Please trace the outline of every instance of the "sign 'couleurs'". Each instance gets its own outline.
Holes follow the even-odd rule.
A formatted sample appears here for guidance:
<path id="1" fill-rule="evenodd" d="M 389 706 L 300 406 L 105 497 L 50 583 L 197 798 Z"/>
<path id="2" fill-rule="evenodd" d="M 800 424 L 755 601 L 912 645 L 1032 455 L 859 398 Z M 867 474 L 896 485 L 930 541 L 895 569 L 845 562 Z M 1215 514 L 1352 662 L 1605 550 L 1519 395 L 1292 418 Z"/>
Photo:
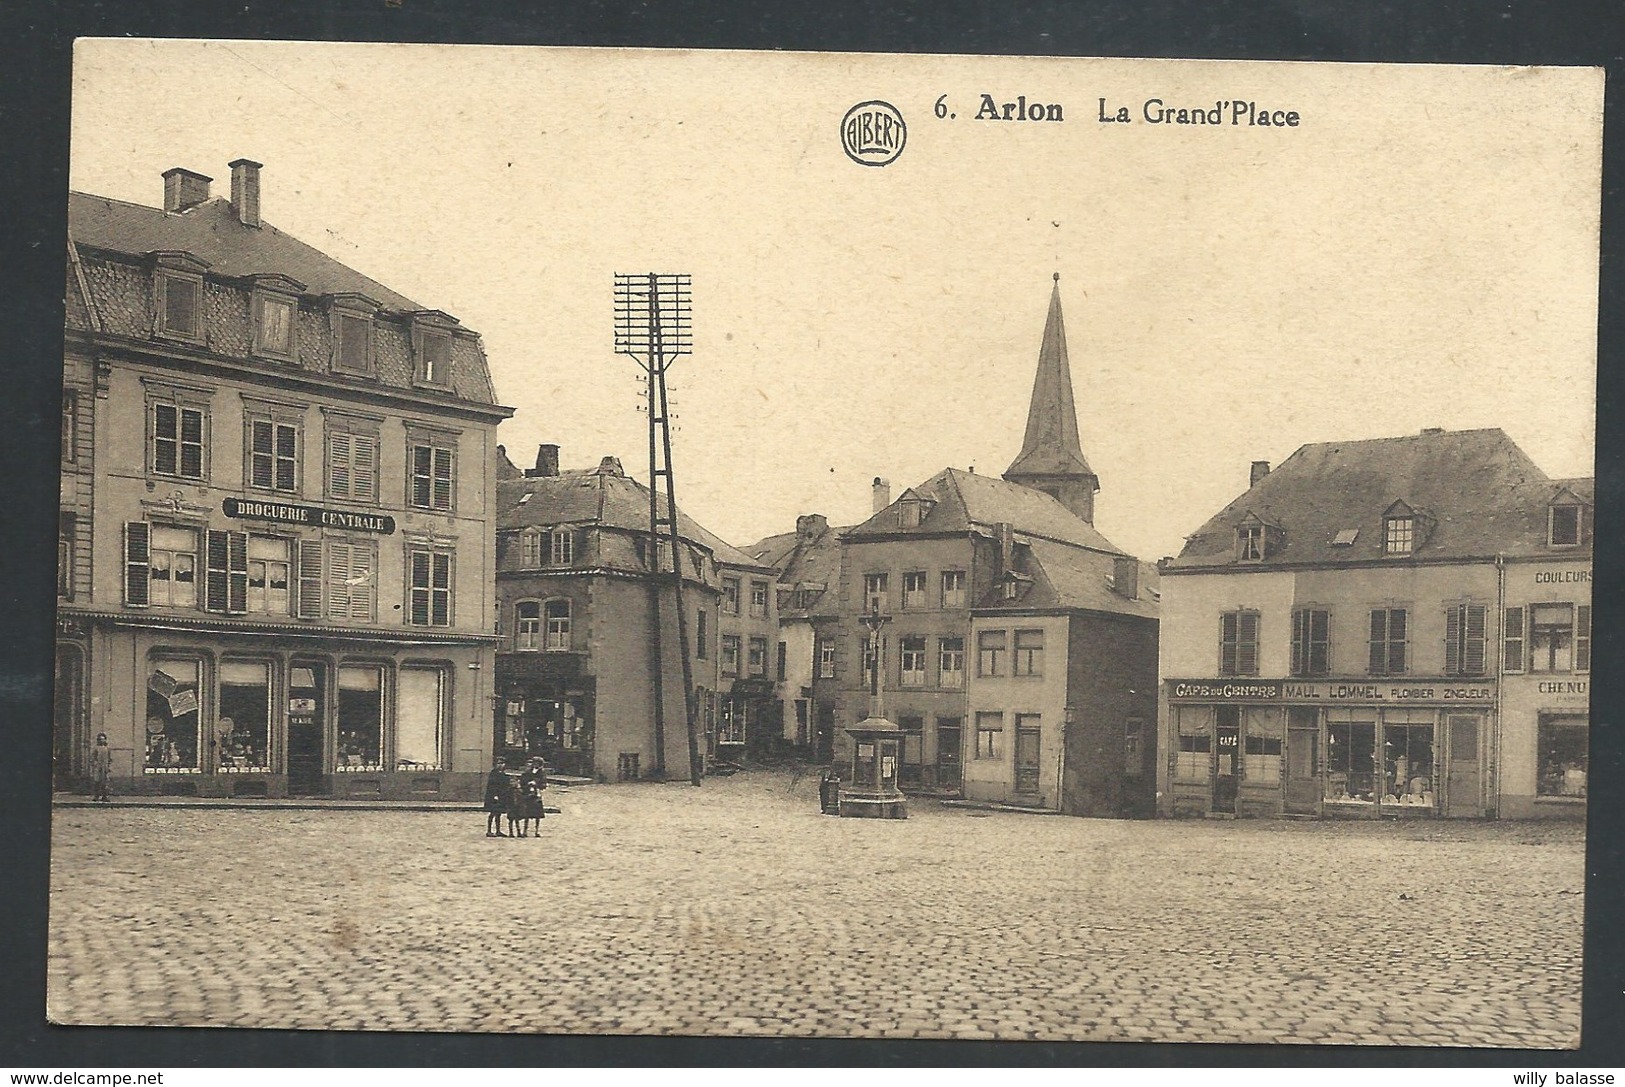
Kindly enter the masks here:
<path id="1" fill-rule="evenodd" d="M 328 509 L 311 506 L 264 500 L 250 500 L 227 498 L 222 501 L 222 512 L 229 518 L 268 521 L 278 523 L 386 534 L 393 534 L 396 527 L 394 519 L 390 515 Z"/>

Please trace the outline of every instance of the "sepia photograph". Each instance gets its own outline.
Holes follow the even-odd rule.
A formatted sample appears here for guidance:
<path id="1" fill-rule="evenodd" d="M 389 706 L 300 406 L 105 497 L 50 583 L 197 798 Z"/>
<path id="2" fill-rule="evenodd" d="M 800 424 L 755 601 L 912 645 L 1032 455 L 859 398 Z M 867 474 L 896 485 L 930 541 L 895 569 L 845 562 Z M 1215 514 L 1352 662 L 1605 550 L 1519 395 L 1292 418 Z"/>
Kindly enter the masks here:
<path id="1" fill-rule="evenodd" d="M 73 48 L 56 597 L 47 1017 L 57 1025 L 748 1038 L 950 1039 L 1572 1050 L 1580 1045 L 1588 798 L 1603 72 L 1594 68 L 84 38 Z"/>

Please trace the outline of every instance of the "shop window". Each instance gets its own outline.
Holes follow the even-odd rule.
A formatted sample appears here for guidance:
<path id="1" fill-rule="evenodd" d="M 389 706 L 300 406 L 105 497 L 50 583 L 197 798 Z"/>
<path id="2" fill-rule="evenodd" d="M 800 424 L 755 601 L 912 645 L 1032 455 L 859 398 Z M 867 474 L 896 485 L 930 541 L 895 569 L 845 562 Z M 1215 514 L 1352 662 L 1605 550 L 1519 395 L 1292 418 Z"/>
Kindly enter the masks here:
<path id="1" fill-rule="evenodd" d="M 992 711 L 978 711 L 975 715 L 976 744 L 974 757 L 979 760 L 1001 759 L 1004 746 L 1003 742 L 1004 716 L 1002 712 Z"/>
<path id="2" fill-rule="evenodd" d="M 1123 743 L 1124 765 L 1124 773 L 1131 777 L 1140 777 L 1144 771 L 1143 738 L 1144 726 L 1141 718 L 1128 718 L 1124 723 L 1124 739 Z"/>
<path id="3" fill-rule="evenodd" d="M 171 401 L 154 400 L 150 406 L 151 436 L 150 465 L 152 473 L 190 480 L 203 480 L 206 475 L 206 443 L 208 412 L 203 405 L 189 405 Z"/>
<path id="4" fill-rule="evenodd" d="M 947 608 L 956 608 L 965 606 L 965 596 L 966 576 L 965 571 L 951 570 L 942 572 L 941 578 L 942 596 L 942 607 Z"/>
<path id="5" fill-rule="evenodd" d="M 408 461 L 410 468 L 408 499 L 410 505 L 419 509 L 449 512 L 455 509 L 454 491 L 455 451 L 447 438 L 421 437 L 408 444 Z"/>
<path id="6" fill-rule="evenodd" d="M 750 613 L 752 617 L 762 618 L 767 616 L 769 584 L 764 581 L 751 581 Z"/>
<path id="7" fill-rule="evenodd" d="M 745 718 L 744 705 L 731 698 L 723 698 L 719 704 L 718 730 L 717 739 L 719 744 L 744 744 L 746 739 L 745 732 Z"/>
<path id="8" fill-rule="evenodd" d="M 253 296 L 253 350 L 255 354 L 288 361 L 295 358 L 295 321 L 297 306 L 295 300 L 256 290 Z"/>
<path id="9" fill-rule="evenodd" d="M 408 566 L 409 575 L 408 624 L 422 626 L 449 626 L 452 621 L 452 608 L 453 556 L 448 550 L 424 548 L 408 548 Z"/>
<path id="10" fill-rule="evenodd" d="M 1227 676 L 1257 675 L 1259 671 L 1259 657 L 1258 650 L 1260 617 L 1257 611 L 1244 610 L 1222 613 L 1221 620 L 1220 675 Z"/>
<path id="11" fill-rule="evenodd" d="M 515 647 L 516 651 L 536 651 L 540 649 L 541 639 L 541 603 L 536 601 L 523 601 L 516 604 Z"/>
<path id="12" fill-rule="evenodd" d="M 1374 803 L 1377 796 L 1375 722 L 1371 720 L 1358 720 L 1343 715 L 1334 720 L 1328 710 L 1326 758 L 1325 800 L 1329 803 Z"/>
<path id="13" fill-rule="evenodd" d="M 740 657 L 740 637 L 736 635 L 723 635 L 720 640 L 720 662 L 721 674 L 725 676 L 735 676 L 739 675 Z"/>
<path id="14" fill-rule="evenodd" d="M 1435 793 L 1434 725 L 1431 712 L 1419 711 L 1389 710 L 1384 712 L 1383 733 L 1383 768 L 1382 797 L 1385 804 L 1407 806 L 1433 807 Z"/>
<path id="15" fill-rule="evenodd" d="M 1574 605 L 1570 603 L 1546 603 L 1530 605 L 1528 653 L 1528 670 L 1533 673 L 1570 672 L 1574 668 Z"/>
<path id="16" fill-rule="evenodd" d="M 345 429 L 334 429 L 330 419 L 327 435 L 327 493 L 330 498 L 374 504 L 378 497 L 378 438 L 376 434 Z"/>
<path id="17" fill-rule="evenodd" d="M 148 674 L 146 706 L 146 748 L 144 772 L 151 774 L 195 773 L 201 771 L 200 716 L 201 660 L 194 658 L 155 658 Z"/>
<path id="18" fill-rule="evenodd" d="M 1300 608 L 1292 611 L 1291 674 L 1295 676 L 1324 676 L 1330 673 L 1329 635 L 1330 631 L 1330 612 L 1322 609 Z"/>
<path id="19" fill-rule="evenodd" d="M 1382 676 L 1403 675 L 1407 668 L 1408 626 L 1408 611 L 1403 608 L 1374 609 L 1370 612 L 1368 674 Z"/>
<path id="20" fill-rule="evenodd" d="M 819 678 L 835 678 L 835 663 L 836 647 L 833 638 L 826 636 L 819 639 L 818 658 L 818 672 Z"/>
<path id="21" fill-rule="evenodd" d="M 248 485 L 253 488 L 289 494 L 298 492 L 298 428 L 295 424 L 262 419 L 251 419 L 248 424 L 249 468 Z"/>
<path id="22" fill-rule="evenodd" d="M 403 667 L 399 674 L 397 687 L 396 734 L 395 752 L 396 768 L 400 770 L 429 770 L 441 768 L 445 706 L 445 673 L 443 669 L 423 667 Z"/>
<path id="23" fill-rule="evenodd" d="M 545 647 L 548 652 L 569 652 L 572 648 L 572 621 L 571 602 L 565 598 L 547 601 L 544 609 L 545 619 Z"/>
<path id="24" fill-rule="evenodd" d="M 963 637 L 939 638 L 939 687 L 954 689 L 962 688 L 964 684 L 964 666 L 965 646 Z"/>
<path id="25" fill-rule="evenodd" d="M 984 677 L 998 677 L 1004 675 L 1004 661 L 1008 646 L 1007 632 L 1002 631 L 982 631 L 977 634 L 978 654 L 978 675 Z"/>
<path id="26" fill-rule="evenodd" d="M 766 639 L 762 637 L 750 637 L 748 643 L 748 665 L 749 675 L 755 677 L 766 677 Z"/>
<path id="27" fill-rule="evenodd" d="M 267 773 L 271 770 L 270 731 L 272 699 L 270 664 L 259 661 L 228 660 L 220 662 L 218 673 L 219 691 L 214 744 L 215 770 L 220 773 Z"/>
<path id="28" fill-rule="evenodd" d="M 339 772 L 374 772 L 382 770 L 382 668 L 370 665 L 341 665 L 338 669 L 337 728 L 337 758 L 335 770 Z"/>
<path id="29" fill-rule="evenodd" d="M 889 610 L 888 577 L 887 573 L 866 573 L 864 577 L 864 611 L 885 613 Z"/>
<path id="30" fill-rule="evenodd" d="M 198 533 L 192 529 L 131 521 L 126 527 L 126 581 L 128 602 L 194 609 L 199 603 L 197 581 L 198 551 Z M 136 547 L 138 537 L 144 543 L 150 540 L 150 546 Z M 137 556 L 138 551 L 145 551 L 144 563 Z M 140 592 L 135 591 L 138 581 L 141 585 Z"/>
<path id="31" fill-rule="evenodd" d="M 251 613 L 285 616 L 290 612 L 290 580 L 291 574 L 290 541 L 284 538 L 252 535 L 247 540 L 246 610 Z"/>
<path id="32" fill-rule="evenodd" d="M 1243 776 L 1251 782 L 1274 784 L 1280 780 L 1283 748 L 1282 724 L 1280 711 L 1274 708 L 1248 707 L 1243 712 L 1244 741 L 1243 760 Z"/>
<path id="33" fill-rule="evenodd" d="M 1174 707 L 1178 739 L 1178 748 L 1174 769 L 1174 777 L 1181 780 L 1207 782 L 1211 775 L 1212 750 L 1213 711 L 1207 707 Z"/>
<path id="34" fill-rule="evenodd" d="M 922 609 L 927 607 L 927 574 L 923 571 L 911 571 L 903 573 L 902 605 L 903 609 Z"/>
<path id="35" fill-rule="evenodd" d="M 695 657 L 702 660 L 707 659 L 709 655 L 709 643 L 708 612 L 704 609 L 696 609 L 696 634 Z"/>
<path id="36" fill-rule="evenodd" d="M 1040 629 L 1028 629 L 1014 631 L 1014 649 L 1012 657 L 1012 675 L 1032 677 L 1042 676 L 1044 669 L 1044 631 Z"/>
<path id="37" fill-rule="evenodd" d="M 721 579 L 722 589 L 722 610 L 725 615 L 740 615 L 740 580 L 736 577 L 725 577 Z"/>
<path id="38" fill-rule="evenodd" d="M 1583 798 L 1587 795 L 1588 751 L 1588 718 L 1576 715 L 1540 715 L 1537 726 L 1537 795 L 1548 797 Z"/>
<path id="39" fill-rule="evenodd" d="M 905 636 L 900 639 L 900 669 L 899 686 L 904 687 L 925 687 L 927 674 L 926 661 L 927 645 L 925 636 Z"/>
<path id="40" fill-rule="evenodd" d="M 1486 606 L 1474 604 L 1461 604 L 1449 607 L 1446 612 L 1445 674 L 1451 676 L 1481 676 L 1485 674 L 1486 662 L 1485 640 L 1486 636 Z"/>

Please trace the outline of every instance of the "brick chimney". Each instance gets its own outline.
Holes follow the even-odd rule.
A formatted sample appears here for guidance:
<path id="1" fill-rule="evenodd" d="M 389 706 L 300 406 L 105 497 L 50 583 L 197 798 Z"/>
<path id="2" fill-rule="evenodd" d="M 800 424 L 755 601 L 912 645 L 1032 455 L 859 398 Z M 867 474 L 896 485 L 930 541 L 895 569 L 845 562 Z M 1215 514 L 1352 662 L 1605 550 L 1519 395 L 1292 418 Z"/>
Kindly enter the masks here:
<path id="1" fill-rule="evenodd" d="M 560 445 L 545 443 L 539 446 L 535 466 L 534 474 L 542 477 L 555 477 L 559 475 L 559 459 Z"/>
<path id="2" fill-rule="evenodd" d="M 231 161 L 231 203 L 241 223 L 246 226 L 257 228 L 261 226 L 260 209 L 260 182 L 259 173 L 263 164 L 244 158 Z"/>
<path id="3" fill-rule="evenodd" d="M 1000 576 L 1011 571 L 1013 567 L 1014 529 L 1012 524 L 1008 522 L 997 522 L 993 526 L 998 546 L 998 562 L 997 571 Z"/>
<path id="4" fill-rule="evenodd" d="M 815 540 L 827 530 L 828 526 L 827 518 L 820 514 L 808 514 L 798 516 L 796 523 L 796 533 L 799 543 L 809 543 Z"/>
<path id="5" fill-rule="evenodd" d="M 1270 462 L 1266 460 L 1255 460 L 1251 462 L 1249 487 L 1255 487 L 1271 472 Z"/>
<path id="6" fill-rule="evenodd" d="M 878 513 L 890 505 L 890 485 L 888 481 L 880 477 L 874 477 L 872 483 L 872 513 Z"/>
<path id="7" fill-rule="evenodd" d="M 612 455 L 603 457 L 597 469 L 597 474 L 624 477 L 624 469 L 618 457 Z"/>
<path id="8" fill-rule="evenodd" d="M 175 167 L 162 173 L 165 185 L 164 192 L 164 211 L 171 213 L 178 213 L 209 200 L 212 178 L 183 168 Z"/>
<path id="9" fill-rule="evenodd" d="M 1114 588 L 1116 593 L 1130 600 L 1138 599 L 1139 561 L 1131 556 L 1114 556 Z"/>

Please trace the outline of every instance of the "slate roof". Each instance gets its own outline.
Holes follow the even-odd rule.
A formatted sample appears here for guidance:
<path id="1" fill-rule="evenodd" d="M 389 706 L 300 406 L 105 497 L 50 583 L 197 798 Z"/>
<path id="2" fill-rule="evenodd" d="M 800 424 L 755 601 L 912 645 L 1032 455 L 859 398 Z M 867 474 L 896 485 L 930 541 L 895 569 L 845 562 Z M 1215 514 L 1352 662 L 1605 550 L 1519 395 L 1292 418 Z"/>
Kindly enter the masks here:
<path id="1" fill-rule="evenodd" d="M 211 274 L 234 277 L 279 272 L 303 283 L 307 294 L 361 293 L 394 310 L 413 311 L 428 309 L 265 222 L 258 229 L 241 224 L 229 200 L 217 197 L 178 213 L 90 194 L 70 192 L 68 209 L 69 235 L 76 245 L 135 255 L 161 250 L 184 250 L 208 263 Z"/>
<path id="2" fill-rule="evenodd" d="M 1035 538 L 1024 545 L 1018 543 L 1014 558 L 1017 571 L 1032 579 L 1013 602 L 1002 597 L 1002 584 L 997 581 L 973 608 L 979 613 L 1020 612 L 1064 608 L 1155 618 L 1159 612 L 1158 574 L 1155 565 L 1139 561 L 1138 592 L 1133 600 L 1115 591 L 1115 560 L 1112 556 Z"/>
<path id="3" fill-rule="evenodd" d="M 1022 449 L 1005 473 L 1006 477 L 1025 475 L 1093 475 L 1081 449 L 1058 285 L 1059 278 L 1056 274 L 1037 365 Z"/>
<path id="4" fill-rule="evenodd" d="M 1383 514 L 1398 500 L 1435 521 L 1430 534 L 1413 553 L 1418 560 L 1554 555 L 1547 545 L 1547 505 L 1564 484 L 1589 503 L 1594 492 L 1592 479 L 1552 480 L 1499 428 L 1462 431 L 1439 431 L 1389 438 L 1304 445 L 1258 483 L 1202 525 L 1165 569 L 1266 568 L 1310 564 L 1409 561 L 1384 554 Z M 1261 562 L 1243 562 L 1238 558 L 1235 527 L 1248 513 L 1279 527 L 1283 535 L 1279 547 Z M 1349 546 L 1333 545 L 1340 531 L 1359 530 Z"/>
<path id="5" fill-rule="evenodd" d="M 822 585 L 824 590 L 808 609 L 780 607 L 780 619 L 803 617 L 826 617 L 838 615 L 839 586 L 841 563 L 840 538 L 850 528 L 826 526 L 815 537 L 798 548 L 801 538 L 797 532 L 785 533 L 765 538 L 745 548 L 746 552 L 777 571 L 781 589 L 795 589 L 801 586 Z"/>
<path id="6" fill-rule="evenodd" d="M 605 469 L 563 470 L 556 476 L 523 477 L 498 481 L 498 527 L 501 532 L 533 526 L 591 524 L 636 532 L 647 532 L 649 523 L 649 490 L 632 478 Z M 769 568 L 716 536 L 678 509 L 679 536 L 710 551 L 718 564 L 764 570 Z M 520 501 L 525 494 L 531 494 L 529 501 Z"/>
<path id="7" fill-rule="evenodd" d="M 1093 527 L 1044 492 L 994 477 L 948 468 L 911 490 L 937 503 L 917 528 L 899 528 L 897 509 L 900 499 L 848 532 L 851 538 L 906 532 L 935 533 L 990 529 L 1000 521 L 1010 523 L 1018 533 L 1041 536 L 1110 554 L 1125 554 Z"/>

